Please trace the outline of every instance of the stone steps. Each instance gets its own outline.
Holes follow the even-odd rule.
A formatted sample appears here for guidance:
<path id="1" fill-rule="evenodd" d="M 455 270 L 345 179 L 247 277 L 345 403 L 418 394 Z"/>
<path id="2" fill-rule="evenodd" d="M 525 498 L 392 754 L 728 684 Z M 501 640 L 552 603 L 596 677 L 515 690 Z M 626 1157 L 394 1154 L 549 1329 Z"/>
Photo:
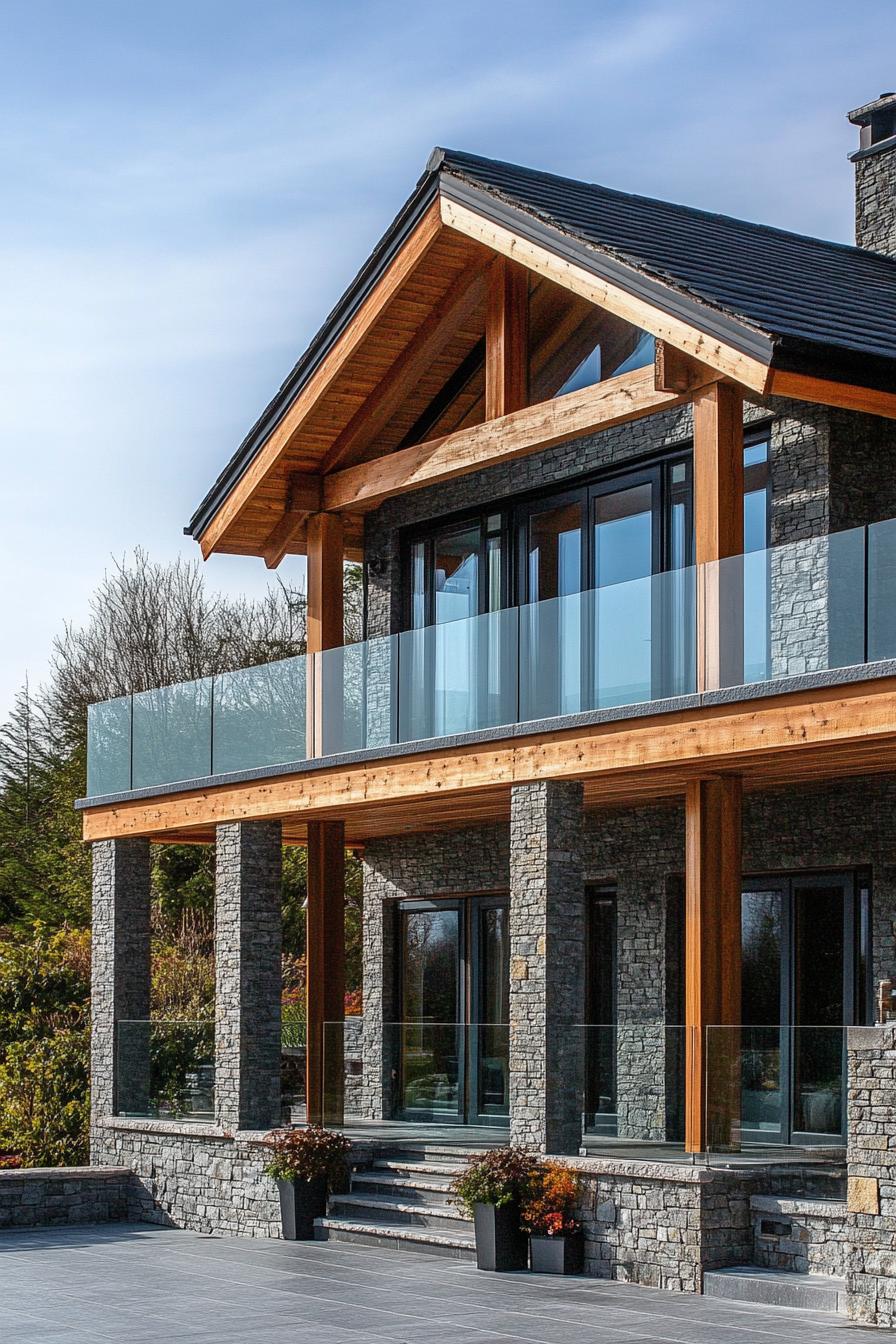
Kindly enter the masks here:
<path id="1" fill-rule="evenodd" d="M 462 1166 L 442 1150 L 438 1150 L 439 1161 L 423 1149 L 410 1152 L 403 1151 L 374 1161 L 372 1167 L 353 1173 L 350 1193 L 331 1196 L 327 1217 L 315 1221 L 315 1239 L 444 1256 L 471 1261 L 475 1260 L 475 1241 L 472 1221 L 449 1200 L 451 1179 Z"/>
<path id="2" fill-rule="evenodd" d="M 832 1276 L 795 1273 L 791 1271 L 766 1269 L 751 1265 L 729 1267 L 705 1272 L 703 1282 L 704 1295 L 718 1299 L 816 1311 L 846 1314 L 845 1280 Z"/>

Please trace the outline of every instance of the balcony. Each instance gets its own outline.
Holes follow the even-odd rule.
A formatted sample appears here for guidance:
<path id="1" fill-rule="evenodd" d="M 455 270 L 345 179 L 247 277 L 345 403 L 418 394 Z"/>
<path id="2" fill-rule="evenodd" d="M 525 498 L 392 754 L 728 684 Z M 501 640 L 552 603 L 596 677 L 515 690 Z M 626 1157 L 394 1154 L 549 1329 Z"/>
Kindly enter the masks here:
<path id="1" fill-rule="evenodd" d="M 210 780 L 288 773 L 315 761 L 352 754 L 385 755 L 406 744 L 409 753 L 483 735 L 497 739 L 524 730 L 559 728 L 588 716 L 593 721 L 679 707 L 696 695 L 762 694 L 772 682 L 780 691 L 806 684 L 801 678 L 855 681 L 896 654 L 896 519 L 547 601 L 412 631 L 119 698 L 89 707 L 87 804 L 103 798 Z"/>

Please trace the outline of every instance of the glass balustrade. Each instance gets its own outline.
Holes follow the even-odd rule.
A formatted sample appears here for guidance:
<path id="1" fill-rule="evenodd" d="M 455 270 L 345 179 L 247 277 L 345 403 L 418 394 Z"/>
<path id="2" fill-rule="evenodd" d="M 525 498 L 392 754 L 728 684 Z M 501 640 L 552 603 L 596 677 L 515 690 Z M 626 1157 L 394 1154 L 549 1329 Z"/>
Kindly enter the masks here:
<path id="1" fill-rule="evenodd" d="M 365 751 L 601 710 L 618 709 L 693 693 L 697 686 L 697 628 L 705 623 L 706 689 L 755 684 L 896 657 L 896 519 L 869 526 L 614 585 L 346 646 L 91 705 L 88 717 L 88 797 L 95 797 L 235 772 L 290 766 L 315 756 Z"/>
<path id="2" fill-rule="evenodd" d="M 213 1021 L 168 1021 L 124 1020 L 116 1023 L 117 1087 L 115 1113 L 122 1116 L 179 1120 L 210 1120 L 214 1114 L 215 1061 L 215 1027 Z"/>

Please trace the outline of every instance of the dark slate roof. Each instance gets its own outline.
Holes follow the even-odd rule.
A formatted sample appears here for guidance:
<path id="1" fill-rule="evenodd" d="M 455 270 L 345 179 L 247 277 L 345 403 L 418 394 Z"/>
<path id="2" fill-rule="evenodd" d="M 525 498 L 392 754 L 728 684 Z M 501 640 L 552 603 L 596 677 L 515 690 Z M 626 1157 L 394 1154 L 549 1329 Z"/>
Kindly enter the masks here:
<path id="1" fill-rule="evenodd" d="M 339 336 L 439 191 L 647 300 L 656 307 L 777 368 L 887 390 L 896 388 L 896 261 L 865 250 L 456 151 L 434 150 L 417 188 L 206 497 L 185 531 L 199 537 L 308 378 Z"/>

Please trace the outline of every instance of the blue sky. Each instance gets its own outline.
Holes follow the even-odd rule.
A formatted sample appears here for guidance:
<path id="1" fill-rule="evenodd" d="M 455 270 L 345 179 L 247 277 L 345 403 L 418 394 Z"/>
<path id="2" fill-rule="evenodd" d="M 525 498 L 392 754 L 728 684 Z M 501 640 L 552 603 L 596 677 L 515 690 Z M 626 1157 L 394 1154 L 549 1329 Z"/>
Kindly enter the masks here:
<path id="1" fill-rule="evenodd" d="M 0 0 L 0 347 L 0 631 L 0 713 L 26 675 L 41 680 L 54 633 L 85 616 L 90 593 L 112 558 L 139 544 L 161 559 L 194 552 L 181 527 L 416 181 L 433 144 L 453 146 L 851 242 L 853 133 L 844 112 L 896 85 L 896 9 L 891 0 L 865 0 L 861 6 L 787 0 L 643 2 L 388 3 L 168 0 Z M 262 561 L 218 556 L 207 565 L 209 581 L 223 589 L 258 591 L 268 580 Z M 295 578 L 300 561 L 282 567 Z"/>

